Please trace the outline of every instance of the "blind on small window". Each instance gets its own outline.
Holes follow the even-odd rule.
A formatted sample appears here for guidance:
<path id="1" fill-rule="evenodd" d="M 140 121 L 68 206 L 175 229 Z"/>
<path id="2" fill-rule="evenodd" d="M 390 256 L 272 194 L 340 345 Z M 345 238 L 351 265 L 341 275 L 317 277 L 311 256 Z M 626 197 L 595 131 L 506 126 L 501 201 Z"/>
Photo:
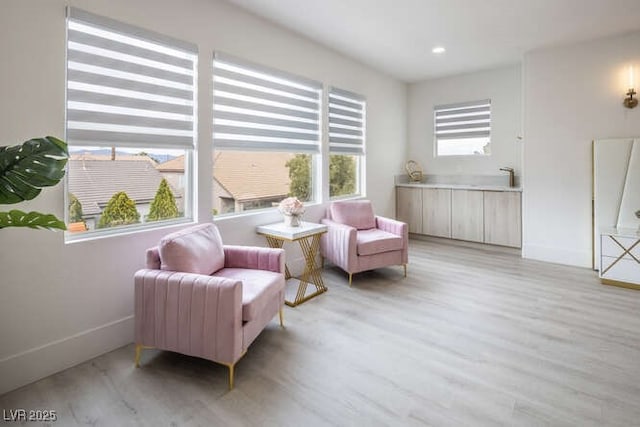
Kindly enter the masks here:
<path id="1" fill-rule="evenodd" d="M 320 120 L 322 84 L 317 82 L 251 63 L 217 52 L 214 56 L 213 97 L 214 95 L 213 140 L 215 149 L 259 150 L 318 153 L 320 145 Z"/>
<path id="2" fill-rule="evenodd" d="M 104 145 L 135 147 L 159 147 L 176 148 L 193 147 L 195 139 L 194 126 L 195 81 L 197 57 L 197 46 L 77 9 L 69 6 L 67 13 L 67 119 L 66 139 L 70 144 L 87 146 Z"/>
<path id="3" fill-rule="evenodd" d="M 490 138 L 491 116 L 491 101 L 487 99 L 478 101 L 454 104 L 436 106 L 434 109 L 435 113 L 435 130 L 436 140 L 441 140 L 486 138 Z"/>
<path id="4" fill-rule="evenodd" d="M 366 108 L 366 103 L 364 97 L 338 88 L 331 87 L 329 91 L 329 151 L 333 154 L 341 154 L 362 155 L 365 151 L 364 143 L 365 139 Z"/>

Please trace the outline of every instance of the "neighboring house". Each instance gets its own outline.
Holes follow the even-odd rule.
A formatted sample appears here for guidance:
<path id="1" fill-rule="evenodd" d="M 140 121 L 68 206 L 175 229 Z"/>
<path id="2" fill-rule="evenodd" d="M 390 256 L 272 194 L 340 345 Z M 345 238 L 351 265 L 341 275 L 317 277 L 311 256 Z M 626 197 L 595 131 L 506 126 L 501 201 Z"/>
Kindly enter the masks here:
<path id="1" fill-rule="evenodd" d="M 72 157 L 69 161 L 68 177 L 69 183 L 69 192 L 75 195 L 81 203 L 83 211 L 83 217 L 89 230 L 94 229 L 104 208 L 115 193 L 123 191 L 135 202 L 142 222 L 144 222 L 161 181 L 162 177 L 147 156 L 136 156 L 138 161 L 126 160 L 79 160 Z M 174 191 L 179 210 L 181 210 L 182 200 L 181 195 Z"/>
<path id="2" fill-rule="evenodd" d="M 272 206 L 288 196 L 290 187 L 289 169 L 286 165 L 287 161 L 294 157 L 292 153 L 264 152 L 218 151 L 214 153 L 213 164 L 213 207 L 217 213 L 241 212 L 246 210 Z M 157 168 L 176 190 L 178 194 L 182 195 L 184 190 L 184 155 L 156 166 Z"/>

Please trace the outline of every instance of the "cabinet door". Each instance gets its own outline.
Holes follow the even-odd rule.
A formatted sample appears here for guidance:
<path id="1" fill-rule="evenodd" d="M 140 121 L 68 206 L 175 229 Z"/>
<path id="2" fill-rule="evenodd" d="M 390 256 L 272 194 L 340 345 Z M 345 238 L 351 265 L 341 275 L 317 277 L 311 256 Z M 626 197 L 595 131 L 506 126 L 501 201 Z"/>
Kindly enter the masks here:
<path id="1" fill-rule="evenodd" d="M 521 194 L 517 192 L 503 191 L 505 192 L 493 191 L 484 191 L 484 239 L 485 243 L 514 247 L 521 247 Z"/>
<path id="2" fill-rule="evenodd" d="M 451 189 L 437 189 L 425 188 L 423 191 L 423 207 L 422 211 L 423 217 L 423 233 L 434 236 L 451 238 Z"/>
<path id="3" fill-rule="evenodd" d="M 484 222 L 483 191 L 473 190 L 452 190 L 451 213 L 451 234 L 452 238 L 457 239 L 478 242 L 484 242 Z"/>
<path id="4" fill-rule="evenodd" d="M 397 219 L 408 224 L 409 233 L 422 233 L 422 189 L 418 188 L 396 187 L 396 215 Z"/>

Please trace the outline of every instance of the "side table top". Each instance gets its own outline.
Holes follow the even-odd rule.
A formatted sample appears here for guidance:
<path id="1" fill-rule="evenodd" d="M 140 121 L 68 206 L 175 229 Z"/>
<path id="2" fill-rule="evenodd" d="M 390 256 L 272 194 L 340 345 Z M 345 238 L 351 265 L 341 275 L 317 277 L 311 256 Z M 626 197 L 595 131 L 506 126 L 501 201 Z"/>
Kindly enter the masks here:
<path id="1" fill-rule="evenodd" d="M 327 231 L 327 227 L 326 225 L 302 221 L 298 227 L 287 226 L 282 222 L 258 226 L 256 228 L 256 232 L 259 234 L 280 238 L 286 240 L 293 241 L 310 236 L 323 233 Z"/>

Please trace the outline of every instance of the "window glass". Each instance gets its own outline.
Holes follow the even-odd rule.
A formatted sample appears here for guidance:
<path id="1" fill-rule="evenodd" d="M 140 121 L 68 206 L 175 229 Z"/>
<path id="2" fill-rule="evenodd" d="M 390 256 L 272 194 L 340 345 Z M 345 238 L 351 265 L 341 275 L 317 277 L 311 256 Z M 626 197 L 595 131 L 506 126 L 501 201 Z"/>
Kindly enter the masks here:
<path id="1" fill-rule="evenodd" d="M 74 8 L 68 8 L 67 31 L 67 73 L 66 134 L 70 155 L 67 177 L 67 220 L 70 238 L 83 233 L 96 232 L 178 220 L 191 217 L 190 175 L 192 170 L 189 166 L 195 139 L 195 87 L 197 55 L 197 46 Z M 178 173 L 170 165 L 181 162 Z"/>
<path id="2" fill-rule="evenodd" d="M 332 154 L 330 157 L 329 171 L 330 197 L 338 197 L 359 194 L 359 178 L 360 174 L 359 169 L 359 163 L 362 156 L 350 155 Z"/>
<path id="3" fill-rule="evenodd" d="M 435 148 L 436 156 L 477 155 L 490 155 L 491 107 L 491 100 L 482 100 L 463 103 L 438 106 L 434 107 Z"/>
<path id="4" fill-rule="evenodd" d="M 213 185 L 214 214 L 229 214 L 273 207 L 286 197 L 294 196 L 303 201 L 314 201 L 314 157 L 320 150 L 321 84 L 298 76 L 252 63 L 217 52 L 214 57 L 213 142 L 214 146 Z"/>
<path id="5" fill-rule="evenodd" d="M 294 196 L 305 202 L 313 200 L 313 191 L 312 180 L 313 172 L 312 155 L 303 153 L 295 153 L 260 151 L 241 151 L 229 150 L 219 151 L 215 150 L 214 154 L 213 177 L 213 186 L 214 214 L 229 214 L 274 207 L 283 199 L 290 196 Z"/>

